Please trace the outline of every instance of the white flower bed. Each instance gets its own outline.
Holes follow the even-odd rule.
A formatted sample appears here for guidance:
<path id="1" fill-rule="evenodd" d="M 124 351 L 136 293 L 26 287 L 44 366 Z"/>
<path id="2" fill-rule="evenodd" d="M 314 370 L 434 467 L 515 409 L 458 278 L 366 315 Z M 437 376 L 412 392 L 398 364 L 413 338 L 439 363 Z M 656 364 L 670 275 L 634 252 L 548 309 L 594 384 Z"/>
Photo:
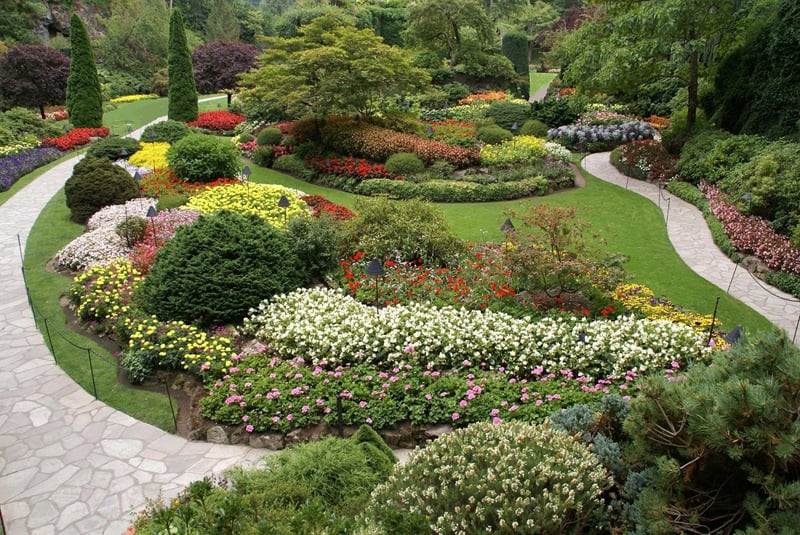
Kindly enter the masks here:
<path id="1" fill-rule="evenodd" d="M 105 265 L 118 258 L 126 256 L 129 251 L 125 244 L 124 239 L 117 234 L 113 226 L 97 228 L 84 233 L 76 238 L 56 253 L 55 260 L 59 267 L 75 271 L 84 270 L 93 265 Z"/>
<path id="2" fill-rule="evenodd" d="M 130 200 L 124 204 L 107 206 L 101 209 L 91 216 L 87 222 L 87 230 L 94 230 L 103 227 L 107 227 L 114 228 L 128 218 L 136 217 L 145 218 L 150 207 L 155 207 L 157 203 L 157 199 L 143 197 Z"/>
<path id="3" fill-rule="evenodd" d="M 473 311 L 450 307 L 439 308 L 425 303 L 376 309 L 359 303 L 341 290 L 304 289 L 263 302 L 245 320 L 245 331 L 282 353 L 304 358 L 315 363 L 323 361 L 335 364 L 369 361 L 378 364 L 400 367 L 415 355 L 424 363 L 441 369 L 482 364 L 494 369 L 503 367 L 511 373 L 526 374 L 539 367 L 549 371 L 565 369 L 595 377 L 625 374 L 629 369 L 640 373 L 664 368 L 674 361 L 684 363 L 688 360 L 708 357 L 711 350 L 705 347 L 705 338 L 689 327 L 665 321 L 638 320 L 628 316 L 612 320 L 590 320 L 576 317 L 547 318 L 535 321 L 515 318 L 504 313 Z"/>

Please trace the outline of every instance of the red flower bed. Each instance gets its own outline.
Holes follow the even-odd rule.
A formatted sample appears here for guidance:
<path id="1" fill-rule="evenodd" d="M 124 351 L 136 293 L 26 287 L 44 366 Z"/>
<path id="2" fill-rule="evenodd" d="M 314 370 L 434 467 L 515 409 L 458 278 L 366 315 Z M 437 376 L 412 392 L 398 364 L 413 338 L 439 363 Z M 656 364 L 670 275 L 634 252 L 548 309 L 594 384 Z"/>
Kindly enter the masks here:
<path id="1" fill-rule="evenodd" d="M 97 128 L 77 128 L 73 129 L 66 134 L 56 138 L 45 138 L 41 140 L 41 145 L 54 147 L 62 151 L 68 151 L 80 146 L 90 143 L 92 137 L 105 137 L 109 135 L 109 129 L 106 127 L 101 127 Z"/>
<path id="2" fill-rule="evenodd" d="M 196 121 L 187 122 L 187 126 L 196 127 L 217 131 L 228 131 L 232 130 L 239 124 L 245 121 L 246 117 L 223 110 L 213 111 L 201 112 Z"/>
<path id="3" fill-rule="evenodd" d="M 323 142 L 330 147 L 339 152 L 376 161 L 384 161 L 394 154 L 400 152 L 413 152 L 428 165 L 437 160 L 446 160 L 458 168 L 468 167 L 480 164 L 480 153 L 478 149 L 461 147 L 442 142 L 424 139 L 414 135 L 395 131 L 355 120 L 348 117 L 330 117 L 322 131 Z"/>
<path id="4" fill-rule="evenodd" d="M 168 169 L 157 169 L 150 173 L 143 175 L 140 184 L 140 190 L 144 196 L 153 197 L 158 197 L 166 195 L 191 194 L 210 187 L 214 187 L 227 184 L 237 183 L 238 179 L 226 178 L 221 178 L 209 183 L 194 183 L 186 182 L 175 175 Z"/>
<path id="5" fill-rule="evenodd" d="M 659 141 L 647 139 L 630 142 L 619 147 L 620 162 L 625 168 L 621 169 L 624 173 L 634 177 L 652 182 L 667 182 L 677 177 L 675 166 L 677 158 L 666 151 Z"/>
<path id="6" fill-rule="evenodd" d="M 310 207 L 311 207 L 312 215 L 316 217 L 322 213 L 326 213 L 336 220 L 344 220 L 351 219 L 356 214 L 346 207 L 331 202 L 321 195 L 307 195 L 300 198 Z"/>
<path id="7" fill-rule="evenodd" d="M 709 202 L 709 206 L 714 216 L 721 222 L 735 249 L 743 253 L 754 255 L 766 264 L 770 269 L 800 274 L 800 250 L 792 246 L 788 237 L 775 232 L 769 222 L 761 217 L 743 214 L 733 205 L 726 202 L 724 193 L 715 186 L 702 182 L 699 187 Z"/>
<path id="8" fill-rule="evenodd" d="M 327 158 L 315 157 L 307 159 L 307 164 L 313 169 L 318 172 L 327 175 L 332 175 L 362 179 L 377 178 L 382 178 L 401 179 L 398 175 L 388 172 L 382 164 L 373 164 L 362 158 L 358 159 L 349 156 L 341 159 L 337 158 Z"/>

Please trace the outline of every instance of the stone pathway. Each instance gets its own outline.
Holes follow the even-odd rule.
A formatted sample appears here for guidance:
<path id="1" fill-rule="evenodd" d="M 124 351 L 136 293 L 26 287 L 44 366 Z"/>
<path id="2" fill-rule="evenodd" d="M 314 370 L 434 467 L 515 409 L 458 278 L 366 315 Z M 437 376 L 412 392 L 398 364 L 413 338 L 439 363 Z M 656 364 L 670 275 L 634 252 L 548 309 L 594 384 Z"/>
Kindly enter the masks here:
<path id="1" fill-rule="evenodd" d="M 795 297 L 769 286 L 732 262 L 715 244 L 702 214 L 697 208 L 666 191 L 660 191 L 656 185 L 627 177 L 619 172 L 609 161 L 609 152 L 592 154 L 584 158 L 582 165 L 590 174 L 644 196 L 660 207 L 667 218 L 668 235 L 677 252 L 691 269 L 724 291 L 729 293 L 760 313 L 779 327 L 785 329 L 796 344 L 800 342 L 800 336 L 795 336 L 800 318 L 800 301 Z"/>

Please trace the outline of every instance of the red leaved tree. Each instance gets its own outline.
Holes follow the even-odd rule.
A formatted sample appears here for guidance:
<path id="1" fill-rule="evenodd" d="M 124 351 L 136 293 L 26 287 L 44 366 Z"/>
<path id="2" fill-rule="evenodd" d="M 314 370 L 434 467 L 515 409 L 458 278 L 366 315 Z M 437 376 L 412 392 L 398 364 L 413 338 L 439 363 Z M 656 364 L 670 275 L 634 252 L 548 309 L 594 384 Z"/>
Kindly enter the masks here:
<path id="1" fill-rule="evenodd" d="M 0 62 L 0 94 L 7 104 L 30 108 L 38 108 L 43 119 L 45 119 L 44 107 L 48 105 L 64 104 L 66 99 L 66 90 L 70 67 L 70 60 L 64 53 L 44 45 L 17 45 L 10 48 Z"/>
<path id="2" fill-rule="evenodd" d="M 260 51 L 257 47 L 240 41 L 212 41 L 199 46 L 193 51 L 192 58 L 195 79 L 198 91 L 203 94 L 218 92 L 227 92 L 229 106 L 234 90 L 238 84 L 238 75 L 249 70 L 255 66 L 255 60 Z"/>

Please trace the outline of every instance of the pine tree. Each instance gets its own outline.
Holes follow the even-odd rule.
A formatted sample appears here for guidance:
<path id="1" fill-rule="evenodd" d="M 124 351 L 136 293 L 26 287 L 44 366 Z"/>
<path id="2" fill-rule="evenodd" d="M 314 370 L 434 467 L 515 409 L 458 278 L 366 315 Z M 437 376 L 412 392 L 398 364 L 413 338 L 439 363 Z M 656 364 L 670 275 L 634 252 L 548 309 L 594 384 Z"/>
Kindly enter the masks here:
<path id="1" fill-rule="evenodd" d="M 221 40 L 228 41 L 237 41 L 240 36 L 240 25 L 233 7 L 227 0 L 215 0 L 208 17 L 206 24 L 206 37 L 208 41 L 217 41 Z"/>
<path id="2" fill-rule="evenodd" d="M 93 52 L 87 31 L 83 22 L 77 14 L 73 14 L 70 23 L 70 40 L 71 58 L 69 75 L 67 81 L 66 104 L 70 122 L 75 127 L 102 127 L 103 109 L 103 103 L 102 92 Z"/>
<path id="3" fill-rule="evenodd" d="M 175 8 L 172 12 L 170 19 L 168 63 L 168 119 L 185 122 L 192 121 L 198 119 L 198 96 L 194 78 L 192 62 L 186 39 L 183 15 L 179 9 Z"/>

